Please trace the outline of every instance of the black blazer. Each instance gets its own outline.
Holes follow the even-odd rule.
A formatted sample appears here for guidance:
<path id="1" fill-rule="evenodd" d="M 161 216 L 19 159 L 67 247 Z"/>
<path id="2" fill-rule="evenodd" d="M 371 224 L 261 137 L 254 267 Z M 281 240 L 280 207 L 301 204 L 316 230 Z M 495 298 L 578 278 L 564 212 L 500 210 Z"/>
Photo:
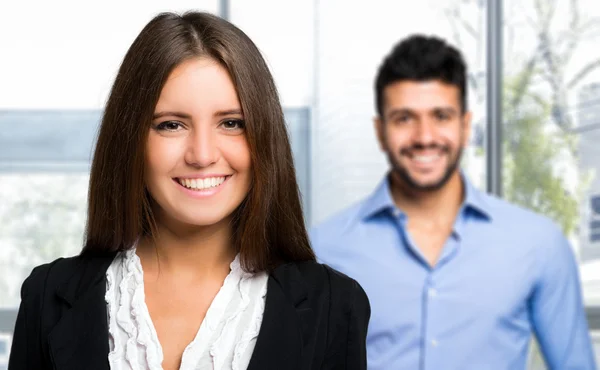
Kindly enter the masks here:
<path id="1" fill-rule="evenodd" d="M 358 283 L 330 267 L 312 262 L 284 264 L 275 269 L 269 276 L 265 309 L 262 324 L 248 370 L 329 369 L 366 369 L 366 333 L 371 310 L 366 295 Z M 35 268 L 23 284 L 21 292 L 22 300 L 17 319 L 9 362 L 8 370 L 109 370 L 108 358 L 109 346 L 107 317 L 105 297 L 107 270 L 114 257 L 110 256 L 65 258 Z"/>

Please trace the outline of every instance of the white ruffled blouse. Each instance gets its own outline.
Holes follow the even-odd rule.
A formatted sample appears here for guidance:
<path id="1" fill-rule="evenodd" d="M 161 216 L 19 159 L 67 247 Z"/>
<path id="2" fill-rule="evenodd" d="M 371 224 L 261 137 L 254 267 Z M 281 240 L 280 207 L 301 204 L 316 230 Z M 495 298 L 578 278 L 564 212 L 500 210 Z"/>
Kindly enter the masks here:
<path id="1" fill-rule="evenodd" d="M 231 271 L 210 306 L 194 340 L 187 346 L 183 353 L 180 370 L 246 370 L 252 355 L 263 317 L 268 277 L 267 273 L 250 274 L 241 269 L 238 255 L 230 265 Z M 139 258 L 133 249 L 118 254 L 107 271 L 107 289 L 105 297 L 107 305 L 109 334 L 109 361 L 111 370 L 162 370 L 163 353 L 145 301 L 143 271 Z"/>

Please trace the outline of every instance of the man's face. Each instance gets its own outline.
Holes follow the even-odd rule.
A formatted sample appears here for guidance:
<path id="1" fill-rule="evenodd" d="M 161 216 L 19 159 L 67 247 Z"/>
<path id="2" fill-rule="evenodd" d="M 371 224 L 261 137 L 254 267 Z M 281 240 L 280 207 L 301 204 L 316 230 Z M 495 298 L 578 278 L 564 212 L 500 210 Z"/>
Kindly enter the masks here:
<path id="1" fill-rule="evenodd" d="M 388 85 L 383 91 L 383 99 L 382 116 L 375 119 L 376 130 L 381 149 L 385 152 L 392 167 L 392 177 L 410 189 L 418 192 L 438 190 L 443 187 L 458 169 L 463 148 L 467 145 L 471 127 L 471 114 L 462 112 L 459 87 L 435 80 L 430 81 L 401 81 Z"/>

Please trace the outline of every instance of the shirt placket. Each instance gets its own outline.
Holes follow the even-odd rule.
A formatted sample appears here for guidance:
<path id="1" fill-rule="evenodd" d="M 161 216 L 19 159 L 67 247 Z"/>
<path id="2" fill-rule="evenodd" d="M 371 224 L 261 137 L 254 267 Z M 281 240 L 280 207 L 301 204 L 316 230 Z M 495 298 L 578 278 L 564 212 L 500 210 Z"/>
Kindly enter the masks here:
<path id="1" fill-rule="evenodd" d="M 447 353 L 442 347 L 447 345 L 446 341 L 451 339 L 443 337 L 444 309 L 443 297 L 445 293 L 443 289 L 443 285 L 440 277 L 440 273 L 452 260 L 457 253 L 459 240 L 453 235 L 447 240 L 441 256 L 437 264 L 429 269 L 428 273 L 423 285 L 423 291 L 422 312 L 423 316 L 422 331 L 422 344 L 421 370 L 436 370 L 444 368 L 444 359 L 441 353 Z"/>
<path id="2" fill-rule="evenodd" d="M 462 229 L 463 220 L 459 217 L 454 226 L 453 231 L 447 240 L 444 246 L 440 257 L 436 265 L 432 267 L 428 264 L 421 252 L 411 239 L 406 230 L 407 219 L 405 214 L 396 209 L 393 214 L 404 241 L 415 257 L 415 262 L 419 263 L 426 271 L 426 276 L 423 285 L 421 313 L 422 311 L 421 330 L 420 370 L 438 370 L 444 368 L 444 359 L 438 354 L 443 351 L 444 339 L 440 337 L 442 333 L 442 325 L 443 306 L 441 299 L 444 293 L 442 289 L 442 285 L 439 279 L 440 271 L 451 262 L 458 252 L 460 240 L 458 230 Z"/>

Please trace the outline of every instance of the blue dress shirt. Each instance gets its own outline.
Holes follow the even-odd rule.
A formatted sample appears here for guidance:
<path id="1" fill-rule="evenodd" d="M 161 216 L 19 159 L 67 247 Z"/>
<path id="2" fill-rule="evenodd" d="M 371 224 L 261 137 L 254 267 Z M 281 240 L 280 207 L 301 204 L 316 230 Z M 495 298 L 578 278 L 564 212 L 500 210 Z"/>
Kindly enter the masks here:
<path id="1" fill-rule="evenodd" d="M 559 228 L 549 219 L 479 191 L 463 176 L 465 198 L 451 233 L 443 248 L 440 258 L 434 268 L 428 264 L 406 230 L 407 216 L 393 204 L 387 177 L 371 196 L 311 230 L 311 241 L 319 260 L 345 273 L 359 282 L 369 296 L 372 312 L 367 341 L 369 370 L 407 369 L 434 370 L 522 370 L 526 368 L 532 331 L 536 336 L 550 370 L 576 369 L 581 370 L 595 369 L 594 356 L 584 310 L 576 260 L 567 240 Z"/>

